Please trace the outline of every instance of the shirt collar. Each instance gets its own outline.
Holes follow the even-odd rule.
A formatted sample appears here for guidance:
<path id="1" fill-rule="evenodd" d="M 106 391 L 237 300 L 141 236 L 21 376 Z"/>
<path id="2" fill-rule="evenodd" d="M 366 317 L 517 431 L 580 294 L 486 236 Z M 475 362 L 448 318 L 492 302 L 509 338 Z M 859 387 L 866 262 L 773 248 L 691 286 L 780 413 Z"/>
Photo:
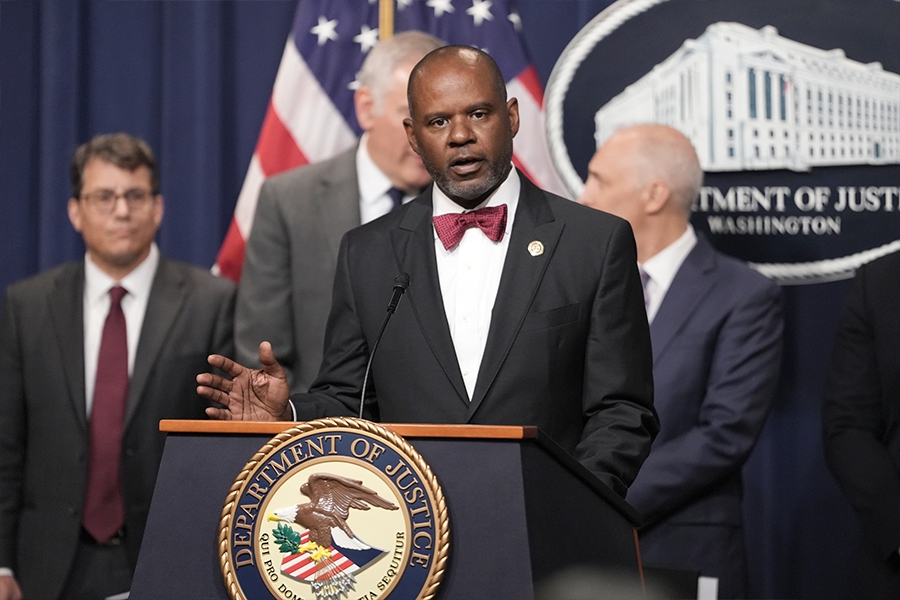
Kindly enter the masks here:
<path id="1" fill-rule="evenodd" d="M 507 205 L 507 221 L 505 233 L 509 235 L 511 231 L 520 193 L 521 185 L 517 170 L 513 167 L 504 181 L 494 191 L 490 196 L 472 210 L 476 210 L 488 206 L 494 206 Z M 451 200 L 444 192 L 435 185 L 432 186 L 433 194 L 433 216 L 439 216 L 445 214 L 467 212 L 461 206 Z"/>
<path id="2" fill-rule="evenodd" d="M 361 135 L 356 154 L 356 163 L 361 204 L 367 206 L 374 204 L 384 196 L 392 186 L 390 180 L 375 163 L 368 152 L 367 148 L 368 132 Z"/>
<path id="3" fill-rule="evenodd" d="M 697 237 L 692 225 L 688 224 L 686 230 L 678 239 L 646 261 L 641 266 L 660 289 L 667 289 L 685 260 L 697 242 Z"/>
<path id="4" fill-rule="evenodd" d="M 116 285 L 120 285 L 126 289 L 130 295 L 137 297 L 149 297 L 150 291 L 160 259 L 160 253 L 155 242 L 153 242 L 148 255 L 139 265 L 119 281 L 115 280 L 101 270 L 86 252 L 85 257 L 85 297 L 88 303 L 92 303 L 102 300 L 108 294 L 110 289 Z"/>

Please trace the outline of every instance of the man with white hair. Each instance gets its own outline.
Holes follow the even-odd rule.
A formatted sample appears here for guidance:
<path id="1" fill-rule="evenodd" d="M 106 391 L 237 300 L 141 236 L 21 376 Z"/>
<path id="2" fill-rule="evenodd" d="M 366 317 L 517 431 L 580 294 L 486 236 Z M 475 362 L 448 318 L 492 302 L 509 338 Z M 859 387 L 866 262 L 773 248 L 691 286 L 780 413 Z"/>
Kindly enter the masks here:
<path id="1" fill-rule="evenodd" d="M 382 216 L 396 206 L 417 196 L 431 181 L 418 155 L 409 146 L 402 120 L 409 116 L 406 91 L 409 74 L 417 62 L 430 51 L 444 45 L 440 40 L 420 31 L 407 31 L 379 43 L 368 54 L 357 77 L 360 85 L 354 97 L 357 120 L 364 132 L 357 145 L 327 161 L 296 168 L 268 179 L 263 185 L 247 245 L 238 294 L 235 321 L 235 341 L 238 360 L 246 364 L 258 364 L 258 344 L 263 340 L 270 341 L 276 356 L 287 373 L 293 392 L 306 392 L 317 374 L 322 357 L 325 327 L 331 305 L 332 285 L 340 242 L 344 232 Z"/>
<path id="2" fill-rule="evenodd" d="M 701 575 L 719 578 L 719 598 L 746 597 L 746 567 L 742 526 L 742 468 L 760 432 L 774 396 L 780 364 L 783 325 L 780 292 L 777 286 L 739 261 L 718 252 L 689 223 L 692 206 L 699 193 L 703 174 L 691 142 L 675 129 L 658 125 L 639 125 L 615 132 L 591 159 L 581 203 L 628 219 L 634 232 L 648 318 L 650 322 L 655 398 L 661 430 L 626 498 L 644 518 L 640 536 L 641 552 L 646 565 L 696 569 Z"/>

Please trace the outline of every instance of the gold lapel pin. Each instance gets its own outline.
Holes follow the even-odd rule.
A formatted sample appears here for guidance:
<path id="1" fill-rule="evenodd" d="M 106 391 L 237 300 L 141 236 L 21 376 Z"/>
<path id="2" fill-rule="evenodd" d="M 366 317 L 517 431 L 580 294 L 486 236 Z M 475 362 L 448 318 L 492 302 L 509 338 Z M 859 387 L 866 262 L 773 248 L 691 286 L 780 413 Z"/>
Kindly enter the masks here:
<path id="1" fill-rule="evenodd" d="M 528 250 L 530 254 L 535 257 L 542 255 L 544 251 L 544 246 L 539 240 L 534 240 L 528 244 Z"/>

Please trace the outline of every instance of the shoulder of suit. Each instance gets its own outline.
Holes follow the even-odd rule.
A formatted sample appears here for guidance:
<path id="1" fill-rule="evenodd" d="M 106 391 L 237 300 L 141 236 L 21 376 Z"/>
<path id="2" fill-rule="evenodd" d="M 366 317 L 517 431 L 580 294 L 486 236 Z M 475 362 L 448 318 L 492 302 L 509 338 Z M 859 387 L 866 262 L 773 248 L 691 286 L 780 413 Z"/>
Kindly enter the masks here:
<path id="1" fill-rule="evenodd" d="M 698 240 L 696 249 L 701 251 L 708 250 L 714 258 L 715 269 L 714 276 L 721 278 L 728 278 L 739 282 L 743 286 L 748 286 L 778 290 L 777 284 L 754 269 L 745 261 L 732 256 L 717 249 L 705 238 L 698 234 Z"/>
<path id="2" fill-rule="evenodd" d="M 630 225 L 623 219 L 615 215 L 582 205 L 575 201 L 564 198 L 547 191 L 541 190 L 547 200 L 555 218 L 564 221 L 568 227 L 591 229 L 601 229 L 605 231 L 611 231 L 619 227 L 627 227 L 630 231 Z"/>
<path id="3" fill-rule="evenodd" d="M 355 158 L 356 152 L 356 145 L 329 159 L 322 161 L 293 168 L 270 177 L 265 180 L 262 186 L 280 189 L 292 189 L 299 186 L 306 186 L 335 172 L 356 172 Z"/>
<path id="4" fill-rule="evenodd" d="M 895 252 L 878 258 L 860 267 L 860 270 L 866 277 L 879 279 L 886 278 L 892 280 L 900 279 L 900 252 Z"/>
<path id="5" fill-rule="evenodd" d="M 79 274 L 83 274 L 83 260 L 63 263 L 12 283 L 8 286 L 6 294 L 10 297 L 17 296 L 31 297 L 35 295 L 46 295 L 48 291 L 60 283 L 67 284 L 70 280 L 74 281 Z"/>
<path id="6" fill-rule="evenodd" d="M 232 281 L 224 277 L 214 275 L 208 270 L 193 264 L 161 256 L 157 273 L 157 277 L 167 277 L 184 281 L 196 292 L 227 296 L 235 294 L 236 284 Z"/>

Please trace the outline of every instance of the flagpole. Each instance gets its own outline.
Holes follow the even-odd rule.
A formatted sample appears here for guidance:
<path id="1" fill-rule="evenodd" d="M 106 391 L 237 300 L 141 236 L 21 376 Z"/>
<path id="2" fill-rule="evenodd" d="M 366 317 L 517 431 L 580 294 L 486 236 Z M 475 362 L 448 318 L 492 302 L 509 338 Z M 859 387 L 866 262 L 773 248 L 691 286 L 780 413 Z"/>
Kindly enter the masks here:
<path id="1" fill-rule="evenodd" d="M 394 23 L 393 0 L 379 0 L 379 39 L 382 40 L 390 39 L 393 35 L 394 31 Z"/>

